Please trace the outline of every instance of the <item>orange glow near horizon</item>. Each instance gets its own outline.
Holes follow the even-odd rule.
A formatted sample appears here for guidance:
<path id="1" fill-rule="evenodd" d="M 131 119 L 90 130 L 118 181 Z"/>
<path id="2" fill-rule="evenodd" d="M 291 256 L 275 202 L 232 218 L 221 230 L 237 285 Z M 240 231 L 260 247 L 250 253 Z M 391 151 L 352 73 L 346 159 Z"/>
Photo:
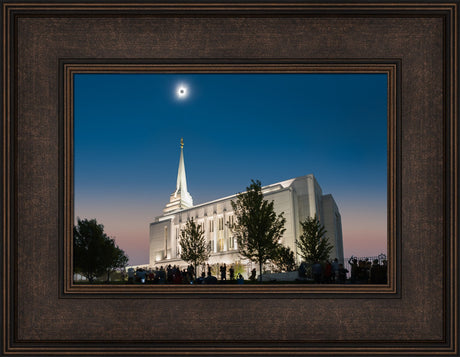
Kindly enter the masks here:
<path id="1" fill-rule="evenodd" d="M 104 216 L 100 214 L 97 219 L 98 223 L 103 224 L 106 232 L 109 236 L 115 239 L 117 245 L 124 250 L 130 259 L 129 263 L 133 265 L 147 264 L 149 260 L 149 224 L 154 221 L 154 215 L 145 214 L 148 212 L 162 211 L 158 207 L 155 211 L 146 207 L 128 207 L 127 213 L 118 206 L 113 205 L 102 210 L 101 207 L 86 207 L 87 216 L 79 218 L 83 219 L 95 217 L 90 213 L 105 212 Z M 359 257 L 376 256 L 382 253 L 387 254 L 387 236 L 386 207 L 374 207 L 375 205 L 364 202 L 348 203 L 348 209 L 342 212 L 342 222 L 344 253 L 344 257 L 347 258 L 353 255 Z"/>

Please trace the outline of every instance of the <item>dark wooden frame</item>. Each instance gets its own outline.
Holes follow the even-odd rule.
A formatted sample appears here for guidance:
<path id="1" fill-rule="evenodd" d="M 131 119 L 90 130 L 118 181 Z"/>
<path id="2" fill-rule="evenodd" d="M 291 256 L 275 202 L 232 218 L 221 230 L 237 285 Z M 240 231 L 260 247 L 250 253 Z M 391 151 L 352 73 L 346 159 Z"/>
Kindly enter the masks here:
<path id="1" fill-rule="evenodd" d="M 3 355 L 73 354 L 170 355 L 297 354 L 314 355 L 429 354 L 458 355 L 458 0 L 442 3 L 419 2 L 403 3 L 240 3 L 223 2 L 189 3 L 37 3 L 10 1 L 2 5 L 3 56 L 2 197 L 2 351 Z M 76 286 L 71 283 L 72 161 L 72 120 L 71 81 L 74 71 L 138 71 L 229 72 L 387 71 L 389 75 L 389 228 L 390 278 L 386 286 L 301 287 L 217 287 L 197 292 L 186 287 L 154 288 L 150 287 Z"/>

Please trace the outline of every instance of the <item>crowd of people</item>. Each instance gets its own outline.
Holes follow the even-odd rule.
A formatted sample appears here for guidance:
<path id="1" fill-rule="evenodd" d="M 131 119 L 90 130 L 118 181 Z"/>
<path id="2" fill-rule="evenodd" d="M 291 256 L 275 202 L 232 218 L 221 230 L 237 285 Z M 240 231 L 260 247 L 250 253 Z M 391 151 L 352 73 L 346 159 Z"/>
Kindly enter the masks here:
<path id="1" fill-rule="evenodd" d="M 351 268 L 351 273 L 350 282 L 364 284 L 362 283 L 381 284 L 385 284 L 387 281 L 387 261 L 383 260 L 381 265 L 378 259 L 374 259 L 372 262 L 367 259 L 363 260 L 359 260 L 357 258 L 351 257 L 348 262 Z"/>
<path id="2" fill-rule="evenodd" d="M 299 276 L 306 278 L 310 275 L 315 284 L 321 284 L 338 283 L 343 284 L 348 282 L 354 284 L 385 284 L 387 281 L 387 261 L 383 260 L 381 265 L 378 259 L 374 259 L 372 263 L 367 259 L 357 261 L 357 258 L 351 257 L 348 262 L 351 272 L 345 268 L 343 264 L 339 263 L 337 258 L 332 261 L 321 262 L 315 261 L 310 267 L 306 263 L 302 263 L 299 268 Z M 350 274 L 350 279 L 346 279 L 349 272 Z"/>
<path id="3" fill-rule="evenodd" d="M 348 270 L 344 268 L 343 264 L 339 263 L 338 259 L 336 258 L 332 261 L 328 260 L 324 263 L 316 261 L 310 266 L 311 270 L 311 277 L 315 283 L 319 284 L 322 283 L 346 283 Z M 304 278 L 308 277 L 308 273 L 309 267 L 306 263 L 302 263 L 299 268 L 299 276 Z"/>
<path id="4" fill-rule="evenodd" d="M 298 268 L 299 278 L 312 281 L 317 284 L 329 284 L 336 283 L 343 284 L 347 283 L 356 284 L 385 284 L 387 281 L 387 261 L 383 260 L 381 264 L 377 258 L 371 262 L 368 258 L 359 260 L 357 258 L 351 257 L 348 262 L 351 271 L 345 268 L 343 264 L 339 262 L 337 258 L 331 261 L 321 262 L 317 261 L 312 264 L 302 263 Z M 175 265 L 162 266 L 154 269 L 150 268 L 146 269 L 140 268 L 136 270 L 129 268 L 127 273 L 128 283 L 154 284 L 203 284 L 232 283 L 244 284 L 244 279 L 241 273 L 235 274 L 235 269 L 232 264 L 228 269 L 226 263 L 213 267 L 208 264 L 202 267 L 202 271 L 201 275 L 195 274 L 195 270 L 193 266 L 189 264 L 185 269 Z M 252 269 L 251 273 L 248 277 L 250 281 L 257 281 L 257 275 L 256 269 Z M 213 270 L 217 273 L 213 276 Z M 347 277 L 350 272 L 350 278 Z"/>
<path id="5" fill-rule="evenodd" d="M 218 284 L 218 278 L 212 274 L 211 266 L 208 263 L 206 267 L 207 273 L 203 271 L 199 277 L 195 277 L 195 270 L 193 266 L 189 265 L 185 268 L 182 269 L 175 265 L 173 266 L 169 265 L 165 267 L 161 266 L 155 269 L 149 269 L 139 268 L 135 270 L 133 268 L 129 268 L 127 273 L 128 283 L 155 284 Z M 245 283 L 242 274 L 235 275 L 235 271 L 232 265 L 229 269 L 229 280 L 239 284 Z M 220 280 L 222 282 L 227 280 L 227 267 L 225 263 L 219 267 L 220 273 Z"/>

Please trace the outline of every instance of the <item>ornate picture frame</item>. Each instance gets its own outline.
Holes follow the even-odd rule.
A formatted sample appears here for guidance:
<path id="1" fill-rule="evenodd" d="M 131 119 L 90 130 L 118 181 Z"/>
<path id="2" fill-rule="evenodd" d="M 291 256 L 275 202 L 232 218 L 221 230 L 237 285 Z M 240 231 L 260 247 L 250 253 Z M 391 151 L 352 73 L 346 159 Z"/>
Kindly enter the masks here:
<path id="1" fill-rule="evenodd" d="M 229 2 L 181 3 L 67 2 L 37 3 L 10 1 L 2 4 L 3 33 L 2 220 L 2 337 L 3 355 L 117 354 L 122 355 L 234 355 L 238 354 L 371 355 L 383 354 L 458 355 L 458 0 L 444 3 L 418 2 L 395 4 L 387 2 L 355 3 L 268 2 L 260 3 L 239 3 Z M 74 73 L 145 72 L 246 73 L 258 72 L 281 73 L 339 72 L 344 73 L 388 73 L 388 234 L 389 280 L 385 286 L 285 286 L 275 289 L 266 286 L 238 287 L 215 286 L 197 291 L 181 286 L 154 289 L 145 286 L 73 285 L 71 238 L 73 224 L 72 77 Z"/>

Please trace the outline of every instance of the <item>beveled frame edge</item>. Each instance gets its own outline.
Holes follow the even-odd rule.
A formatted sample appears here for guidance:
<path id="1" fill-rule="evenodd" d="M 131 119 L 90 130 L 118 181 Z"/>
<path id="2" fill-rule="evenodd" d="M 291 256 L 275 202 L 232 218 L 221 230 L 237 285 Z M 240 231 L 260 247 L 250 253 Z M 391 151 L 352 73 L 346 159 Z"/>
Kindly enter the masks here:
<path id="1" fill-rule="evenodd" d="M 396 192 L 399 182 L 400 173 L 397 168 L 400 151 L 397 114 L 397 106 L 400 81 L 397 80 L 400 64 L 399 60 L 378 62 L 374 61 L 343 61 L 339 64 L 319 61 L 315 63 L 302 60 L 290 60 L 282 63 L 278 60 L 266 61 L 249 61 L 237 63 L 221 63 L 217 60 L 204 62 L 196 59 L 191 61 L 182 60 L 175 65 L 173 60 L 161 63 L 132 63 L 132 61 L 106 61 L 106 63 L 95 63 L 80 61 L 76 64 L 69 60 L 61 61 L 63 77 L 63 119 L 59 121 L 63 124 L 63 141 L 59 146 L 64 148 L 64 156 L 62 160 L 64 189 L 61 195 L 64 201 L 60 204 L 64 212 L 62 230 L 65 234 L 60 241 L 64 242 L 63 268 L 64 276 L 63 297 L 67 294 L 140 294 L 152 297 L 164 297 L 165 293 L 169 298 L 200 295 L 215 298 L 218 293 L 220 298 L 237 298 L 246 297 L 250 294 L 252 298 L 291 298 L 295 295 L 319 298 L 318 294 L 337 295 L 360 297 L 364 294 L 372 293 L 379 297 L 397 297 L 396 272 L 401 270 L 396 267 L 398 259 L 396 246 L 400 236 L 397 212 L 399 212 L 401 202 Z M 72 263 L 73 201 L 73 81 L 74 75 L 82 73 L 204 73 L 377 73 L 387 74 L 387 179 L 388 185 L 387 228 L 388 283 L 384 285 L 326 285 L 316 286 L 297 284 L 252 286 L 226 285 L 207 286 L 171 285 L 82 285 L 73 283 Z"/>
<path id="2" fill-rule="evenodd" d="M 451 340 L 447 341 L 458 356 L 460 354 L 459 345 L 460 340 L 459 325 L 459 274 L 459 210 L 460 206 L 459 195 L 459 189 L 460 179 L 458 174 L 460 161 L 459 156 L 459 125 L 460 118 L 459 113 L 460 95 L 459 91 L 460 75 L 459 71 L 460 63 L 459 52 L 460 38 L 460 30 L 459 26 L 460 18 L 459 8 L 460 2 L 456 0 L 449 16 L 445 16 L 445 43 L 444 47 L 445 57 L 444 81 L 445 99 L 445 126 L 446 134 L 451 134 L 446 140 L 446 170 L 445 179 L 447 184 L 445 191 L 446 213 L 445 217 L 448 222 L 445 236 L 449 244 L 444 250 L 447 260 L 444 265 L 445 271 L 445 296 L 444 317 L 451 317 L 445 319 L 445 337 L 448 338 L 449 332 Z"/>
<path id="3" fill-rule="evenodd" d="M 155 12 L 162 11 L 177 13 L 182 10 L 201 11 L 226 11 L 230 13 L 242 11 L 292 11 L 323 12 L 330 9 L 331 13 L 351 12 L 382 15 L 384 13 L 395 14 L 439 11 L 444 14 L 446 26 L 445 102 L 446 172 L 446 239 L 445 250 L 447 261 L 444 267 L 446 288 L 444 312 L 446 323 L 445 343 L 441 345 L 424 345 L 419 341 L 409 342 L 400 346 L 392 345 L 393 340 L 381 344 L 370 342 L 352 347 L 334 347 L 310 343 L 298 345 L 287 342 L 290 346 L 280 346 L 284 343 L 237 346 L 211 341 L 204 343 L 186 343 L 185 347 L 167 343 L 159 347 L 142 348 L 138 346 L 114 347 L 95 341 L 94 347 L 81 345 L 79 341 L 48 341 L 48 343 L 21 345 L 15 340 L 14 317 L 15 293 L 13 285 L 16 283 L 12 267 L 14 248 L 11 241 L 14 224 L 14 200 L 11 196 L 14 191 L 14 152 L 11 139 L 14 132 L 14 122 L 11 116 L 16 104 L 10 93 L 15 93 L 14 80 L 14 42 L 11 37 L 14 32 L 14 10 L 23 11 L 42 11 L 53 10 L 48 13 L 68 12 L 73 13 L 111 10 L 115 7 L 109 3 L 101 3 L 95 6 L 85 4 L 63 4 L 3 3 L 1 8 L 3 23 L 2 30 L 2 85 L 3 89 L 2 102 L 2 111 L 3 117 L 1 129 L 2 145 L 2 229 L 1 260 L 2 308 L 0 312 L 2 319 L 2 354 L 45 355 L 69 354 L 102 355 L 132 355 L 137 354 L 148 355 L 223 355 L 248 354 L 279 355 L 287 353 L 295 355 L 323 355 L 327 354 L 342 355 L 366 355 L 370 354 L 391 355 L 458 355 L 458 205 L 458 84 L 459 80 L 458 67 L 458 0 L 436 4 L 418 3 L 361 4 L 355 3 L 301 4 L 297 3 L 277 4 L 244 3 L 234 4 L 219 3 L 214 7 L 209 3 L 198 4 L 182 3 L 146 5 L 142 4 L 116 5 L 116 10 L 126 12 L 151 11 Z"/>

